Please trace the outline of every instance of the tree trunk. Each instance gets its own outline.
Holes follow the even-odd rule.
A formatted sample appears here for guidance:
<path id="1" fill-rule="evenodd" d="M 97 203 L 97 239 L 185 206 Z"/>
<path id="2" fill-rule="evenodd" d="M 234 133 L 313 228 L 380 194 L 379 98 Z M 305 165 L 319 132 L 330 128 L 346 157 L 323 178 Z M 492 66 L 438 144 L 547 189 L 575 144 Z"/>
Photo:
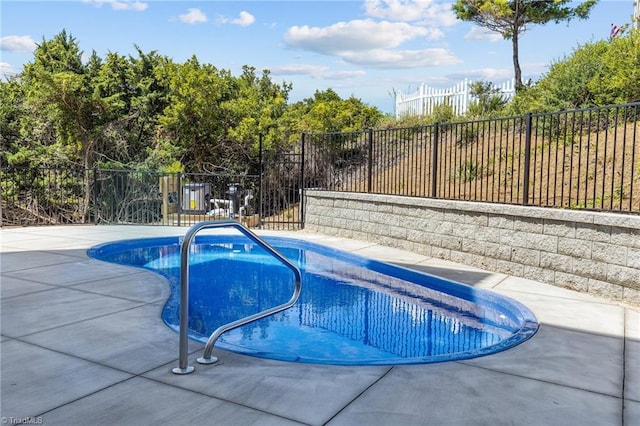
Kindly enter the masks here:
<path id="1" fill-rule="evenodd" d="M 519 62 L 518 35 L 518 31 L 514 28 L 512 39 L 512 45 L 513 61 L 515 82 L 515 86 L 516 94 L 523 87 L 522 78 L 522 74 Z"/>

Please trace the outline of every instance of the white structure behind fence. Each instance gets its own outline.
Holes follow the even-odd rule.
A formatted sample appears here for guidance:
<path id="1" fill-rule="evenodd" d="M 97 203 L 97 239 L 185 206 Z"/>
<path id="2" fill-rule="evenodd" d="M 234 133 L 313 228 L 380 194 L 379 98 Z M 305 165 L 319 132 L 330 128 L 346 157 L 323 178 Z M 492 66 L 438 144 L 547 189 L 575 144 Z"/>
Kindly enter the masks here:
<path id="1" fill-rule="evenodd" d="M 467 113 L 471 97 L 468 78 L 450 88 L 444 89 L 438 89 L 421 84 L 417 91 L 413 93 L 407 94 L 400 92 L 396 92 L 395 97 L 395 114 L 397 119 L 409 116 L 420 116 L 429 115 L 433 113 L 435 107 L 445 103 L 451 106 L 455 115 L 463 115 Z M 510 99 L 515 93 L 515 79 L 500 84 L 492 86 L 498 89 L 506 99 Z"/>

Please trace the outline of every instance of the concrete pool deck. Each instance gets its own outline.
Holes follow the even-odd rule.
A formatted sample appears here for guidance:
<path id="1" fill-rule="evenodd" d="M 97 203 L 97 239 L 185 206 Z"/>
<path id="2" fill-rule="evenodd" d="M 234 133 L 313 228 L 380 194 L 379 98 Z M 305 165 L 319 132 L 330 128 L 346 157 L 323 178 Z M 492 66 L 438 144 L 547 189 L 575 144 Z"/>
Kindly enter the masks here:
<path id="1" fill-rule="evenodd" d="M 426 365 L 355 367 L 288 363 L 245 356 L 214 348 L 221 362 L 212 366 L 197 365 L 195 358 L 201 354 L 202 345 L 190 341 L 190 363 L 197 371 L 184 377 L 170 373 L 178 359 L 178 335 L 165 326 L 159 315 L 170 290 L 161 276 L 143 270 L 103 263 L 87 258 L 86 249 L 100 243 L 122 239 L 184 234 L 187 228 L 140 226 L 56 226 L 24 228 L 4 228 L 0 231 L 1 325 L 0 355 L 1 396 L 0 415 L 3 424 L 84 425 L 153 425 L 157 424 L 276 425 L 640 425 L 640 309 L 572 291 L 372 244 L 303 232 L 260 232 L 304 239 L 439 275 L 504 294 L 528 306 L 537 316 L 541 327 L 534 337 L 511 350 L 475 359 Z"/>

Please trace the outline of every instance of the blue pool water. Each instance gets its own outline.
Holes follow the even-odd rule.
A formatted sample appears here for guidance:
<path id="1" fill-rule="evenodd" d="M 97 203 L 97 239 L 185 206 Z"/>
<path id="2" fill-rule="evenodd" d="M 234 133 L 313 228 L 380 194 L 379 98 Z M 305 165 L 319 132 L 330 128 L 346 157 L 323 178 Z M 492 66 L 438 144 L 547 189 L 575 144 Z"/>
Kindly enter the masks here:
<path id="1" fill-rule="evenodd" d="M 508 349 L 531 337 L 538 329 L 536 318 L 529 309 L 514 300 L 486 291 L 415 271 L 376 261 L 309 242 L 279 237 L 266 237 L 267 241 L 302 270 L 302 291 L 298 302 L 290 309 L 223 334 L 215 346 L 250 355 L 299 362 L 354 365 L 385 365 L 435 362 L 471 358 Z M 190 251 L 190 280 L 189 337 L 205 344 L 212 332 L 220 326 L 288 301 L 293 292 L 294 278 L 291 271 L 246 237 L 204 235 L 196 238 Z M 89 250 L 89 255 L 99 260 L 149 269 L 166 276 L 172 288 L 172 293 L 164 308 L 162 316 L 167 326 L 179 331 L 180 244 L 178 236 L 121 241 L 100 245 Z"/>

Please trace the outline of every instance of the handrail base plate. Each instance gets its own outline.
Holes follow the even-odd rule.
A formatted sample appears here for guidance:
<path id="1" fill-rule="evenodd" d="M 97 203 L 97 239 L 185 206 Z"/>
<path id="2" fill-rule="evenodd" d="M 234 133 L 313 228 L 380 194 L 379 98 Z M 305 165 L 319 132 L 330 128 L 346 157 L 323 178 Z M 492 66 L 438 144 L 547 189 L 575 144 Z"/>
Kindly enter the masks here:
<path id="1" fill-rule="evenodd" d="M 197 358 L 197 362 L 201 364 L 205 364 L 205 365 L 209 364 L 213 364 L 217 362 L 218 362 L 218 358 L 214 356 L 207 358 L 201 357 Z"/>
<path id="2" fill-rule="evenodd" d="M 175 374 L 180 375 L 184 375 L 192 373 L 195 369 L 193 366 L 187 366 L 185 369 L 177 367 L 172 369 L 172 372 Z"/>

